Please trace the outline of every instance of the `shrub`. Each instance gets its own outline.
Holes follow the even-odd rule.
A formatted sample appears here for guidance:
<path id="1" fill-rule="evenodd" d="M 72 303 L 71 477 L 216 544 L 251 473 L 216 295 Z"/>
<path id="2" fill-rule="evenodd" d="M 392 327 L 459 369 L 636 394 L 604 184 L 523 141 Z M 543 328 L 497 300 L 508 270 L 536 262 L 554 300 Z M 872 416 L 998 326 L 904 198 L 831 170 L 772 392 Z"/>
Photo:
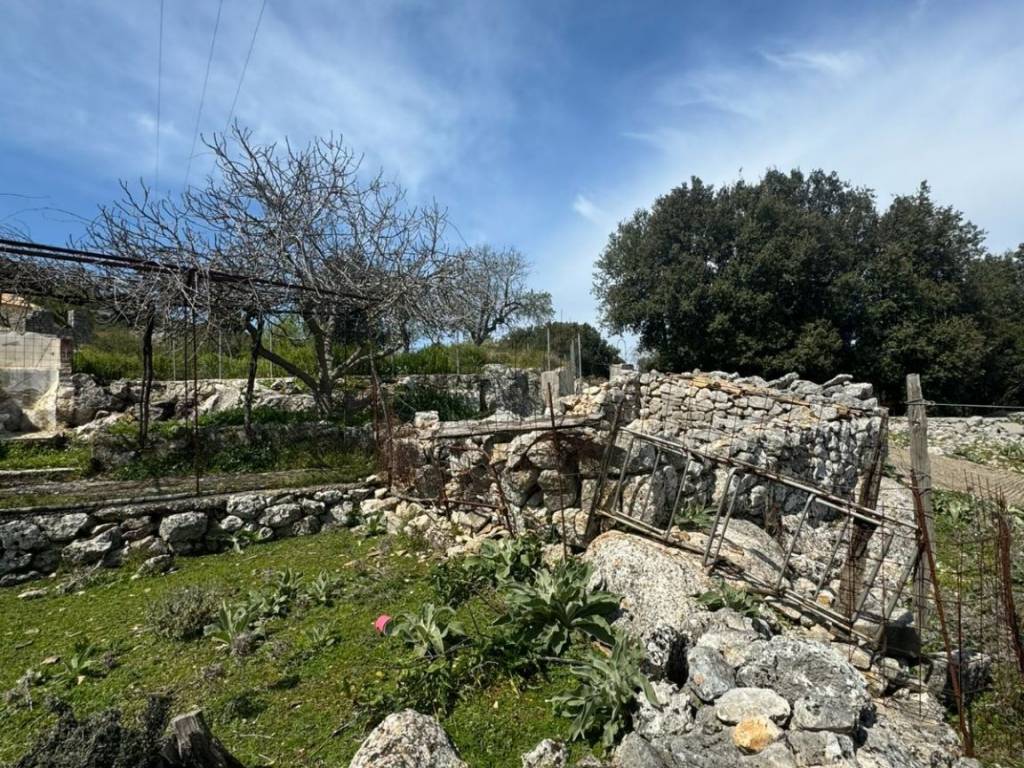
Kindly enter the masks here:
<path id="1" fill-rule="evenodd" d="M 444 657 L 451 648 L 465 639 L 465 632 L 461 624 L 455 620 L 454 610 L 446 606 L 438 608 L 431 603 L 425 603 L 417 613 L 407 613 L 388 624 L 388 634 L 397 637 L 413 649 L 416 655 L 432 659 Z"/>
<path id="2" fill-rule="evenodd" d="M 307 596 L 313 603 L 327 606 L 331 605 L 341 588 L 341 578 L 335 575 L 332 575 L 325 571 L 321 571 L 316 578 L 311 581 L 306 591 Z"/>
<path id="3" fill-rule="evenodd" d="M 172 591 L 153 605 L 149 612 L 149 623 L 157 634 L 168 639 L 183 641 L 202 636 L 206 626 L 212 622 L 216 616 L 218 604 L 218 595 L 214 591 L 196 586 L 189 586 Z"/>
<path id="4" fill-rule="evenodd" d="M 249 605 L 229 605 L 226 601 L 222 601 L 216 619 L 207 629 L 206 634 L 219 646 L 224 650 L 235 656 L 245 656 L 252 652 L 258 633 L 249 632 L 251 625 L 259 618 Z"/>
<path id="5" fill-rule="evenodd" d="M 615 637 L 611 656 L 590 649 L 586 658 L 572 665 L 581 682 L 579 688 L 571 694 L 558 696 L 551 700 L 557 713 L 573 718 L 571 737 L 574 740 L 583 738 L 600 729 L 602 746 L 607 750 L 629 726 L 637 692 L 642 691 L 650 703 L 657 705 L 658 701 L 647 678 L 640 669 L 644 656 L 644 651 L 625 635 L 619 634 Z"/>
<path id="6" fill-rule="evenodd" d="M 486 580 L 477 572 L 467 567 L 464 558 L 451 558 L 432 565 L 430 573 L 431 584 L 435 593 L 443 603 L 451 605 L 458 605 L 464 602 L 486 585 Z"/>
<path id="7" fill-rule="evenodd" d="M 498 540 L 487 540 L 483 542 L 478 553 L 467 557 L 465 561 L 465 567 L 497 585 L 502 585 L 512 581 L 529 582 L 533 580 L 541 563 L 541 545 L 539 540 L 532 535 Z"/>
<path id="8" fill-rule="evenodd" d="M 575 560 L 565 560 L 552 569 L 539 570 L 534 584 L 515 582 L 508 585 L 505 594 L 513 621 L 525 635 L 537 643 L 544 652 L 560 655 L 568 648 L 573 634 L 578 632 L 611 645 L 614 639 L 607 619 L 619 609 L 619 597 L 604 591 L 591 591 L 588 586 L 591 570 L 589 565 Z"/>
<path id="9" fill-rule="evenodd" d="M 143 715 L 132 724 L 124 724 L 120 710 L 108 709 L 78 721 L 69 706 L 60 702 L 53 702 L 52 707 L 58 716 L 58 722 L 15 764 L 15 768 L 158 768 L 166 764 L 161 755 L 163 734 L 168 718 L 168 700 L 151 696 Z"/>
<path id="10" fill-rule="evenodd" d="M 101 676 L 104 672 L 104 667 L 99 658 L 97 649 L 88 642 L 80 641 L 74 647 L 73 652 L 62 659 L 59 669 L 53 674 L 52 678 L 55 683 L 67 687 L 79 685 L 88 678 Z"/>

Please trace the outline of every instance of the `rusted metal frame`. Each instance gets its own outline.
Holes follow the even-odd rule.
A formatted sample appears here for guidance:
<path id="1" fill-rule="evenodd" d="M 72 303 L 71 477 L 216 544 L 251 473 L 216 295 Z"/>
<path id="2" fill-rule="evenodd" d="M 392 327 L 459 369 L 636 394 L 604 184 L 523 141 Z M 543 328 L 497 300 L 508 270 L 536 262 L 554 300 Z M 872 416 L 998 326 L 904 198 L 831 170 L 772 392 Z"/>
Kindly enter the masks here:
<path id="1" fill-rule="evenodd" d="M 561 446 L 556 427 L 553 394 L 553 388 L 549 382 L 548 387 L 548 398 L 552 431 L 551 436 L 558 463 L 559 493 L 559 500 L 561 516 L 562 540 L 562 547 L 563 557 L 567 559 L 569 555 L 565 509 L 566 511 L 565 501 L 566 497 L 564 476 L 562 471 L 563 459 Z"/>
<path id="2" fill-rule="evenodd" d="M 656 451 L 652 468 L 649 474 L 649 479 L 644 507 L 650 506 L 653 496 L 653 489 L 655 481 L 655 477 L 658 471 L 663 451 L 663 448 L 659 446 Z M 631 514 L 635 508 L 637 494 L 634 494 L 633 501 L 630 512 Z M 671 528 L 671 522 L 668 527 Z"/>
<path id="3" fill-rule="evenodd" d="M 597 514 L 648 535 L 657 536 L 663 533 L 661 530 L 642 521 L 613 512 L 599 509 Z M 672 542 L 672 546 L 699 555 L 703 555 L 703 549 L 683 541 L 677 540 Z"/>
<path id="4" fill-rule="evenodd" d="M 728 504 L 730 516 L 732 511 L 732 507 L 729 503 L 729 490 L 736 472 L 736 468 L 731 468 L 727 476 L 722 497 L 720 501 L 710 530 L 708 536 L 703 558 L 703 563 L 704 567 L 708 566 L 712 546 L 717 533 L 719 522 Z"/>
<path id="5" fill-rule="evenodd" d="M 1005 499 L 1001 497 L 997 502 L 997 508 L 994 515 L 997 532 L 996 551 L 1001 585 L 1001 599 L 1005 628 L 1022 683 L 1024 681 L 1024 645 L 1021 640 L 1021 634 L 1013 589 L 1012 558 L 1011 554 L 1012 534 L 1007 519 Z"/>
<path id="6" fill-rule="evenodd" d="M 703 552 L 703 565 L 708 568 L 708 562 L 711 557 L 711 548 L 715 541 L 718 529 L 718 522 L 721 518 L 729 501 L 729 487 L 732 483 L 732 478 L 736 473 L 736 469 L 732 468 L 726 476 L 725 481 L 725 489 L 718 504 L 718 508 L 715 513 L 715 518 L 711 524 L 711 530 L 708 531 L 708 542 L 705 546 L 705 552 Z"/>
<path id="7" fill-rule="evenodd" d="M 850 529 L 852 517 L 847 517 L 841 529 L 831 553 L 830 557 L 815 587 L 815 596 L 821 591 L 828 577 L 848 530 Z"/>
<path id="8" fill-rule="evenodd" d="M 683 492 L 685 484 L 686 474 L 690 464 L 690 457 L 687 456 L 686 462 L 683 468 L 681 477 L 679 478 L 676 495 L 670 510 L 669 520 L 664 532 L 663 541 L 668 541 L 675 522 Z"/>
<path id="9" fill-rule="evenodd" d="M 927 514 L 931 511 L 925 505 L 917 475 L 912 470 L 912 490 L 920 540 L 920 548 L 924 554 L 933 593 L 935 612 L 938 619 L 947 660 L 948 672 L 956 703 L 959 725 L 964 744 L 964 752 L 967 757 L 972 757 L 974 753 L 973 734 L 965 713 L 965 705 L 961 684 L 961 668 L 959 656 L 955 660 L 946 620 L 943 600 L 939 586 L 937 567 L 930 539 L 930 533 Z"/>
<path id="10" fill-rule="evenodd" d="M 595 493 L 591 500 L 585 536 L 587 543 L 598 534 L 599 527 L 595 512 L 601 503 L 613 452 L 615 448 L 624 401 L 620 401 L 617 405 L 614 413 L 607 446 L 603 454 L 595 489 Z"/>
<path id="11" fill-rule="evenodd" d="M 850 617 L 851 623 L 855 623 L 859 618 L 871 588 L 874 584 L 882 564 L 888 555 L 896 535 L 896 532 L 890 532 L 886 540 L 880 553 L 867 577 L 862 584 L 862 591 Z"/>
<path id="12" fill-rule="evenodd" d="M 621 509 L 623 490 L 628 466 L 632 458 L 637 437 L 633 436 L 628 445 L 625 458 L 620 469 L 619 478 L 617 485 L 615 498 L 613 502 L 613 509 Z"/>
<path id="13" fill-rule="evenodd" d="M 721 465 L 736 468 L 806 493 L 815 494 L 819 504 L 866 522 L 879 524 L 886 523 L 913 530 L 915 526 L 911 523 L 884 515 L 875 510 L 866 507 L 799 480 L 735 458 L 712 454 L 666 438 L 636 432 L 628 428 L 623 430 L 636 437 L 654 444 L 661 444 L 680 453 L 686 452 L 695 457 L 708 460 Z"/>
<path id="14" fill-rule="evenodd" d="M 783 561 L 779 569 L 779 574 L 775 586 L 775 591 L 778 592 L 781 588 L 785 577 L 785 573 L 793 553 L 799 536 L 803 529 L 807 515 L 812 504 L 815 499 L 815 495 L 809 495 L 798 520 L 797 527 L 792 536 Z"/>
<path id="15" fill-rule="evenodd" d="M 733 515 L 739 493 L 738 487 L 733 493 L 729 503 L 726 515 L 722 523 L 714 556 L 711 560 L 712 565 L 718 560 L 722 546 L 725 540 L 728 527 Z M 728 492 L 728 486 L 725 491 Z"/>
<path id="16" fill-rule="evenodd" d="M 913 557 L 909 558 L 896 584 L 894 593 L 887 605 L 883 605 L 883 611 L 880 617 L 879 626 L 874 639 L 876 646 L 880 646 L 887 624 L 901 597 L 903 589 L 914 573 L 924 553 L 920 541 Z"/>
<path id="17" fill-rule="evenodd" d="M 802 611 L 816 615 L 819 619 L 841 630 L 844 635 L 854 635 L 866 642 L 873 645 L 877 644 L 876 638 L 854 628 L 846 617 L 819 604 L 789 589 L 784 589 L 781 596 L 769 596 L 769 600 L 773 599 L 780 604 L 788 605 Z"/>

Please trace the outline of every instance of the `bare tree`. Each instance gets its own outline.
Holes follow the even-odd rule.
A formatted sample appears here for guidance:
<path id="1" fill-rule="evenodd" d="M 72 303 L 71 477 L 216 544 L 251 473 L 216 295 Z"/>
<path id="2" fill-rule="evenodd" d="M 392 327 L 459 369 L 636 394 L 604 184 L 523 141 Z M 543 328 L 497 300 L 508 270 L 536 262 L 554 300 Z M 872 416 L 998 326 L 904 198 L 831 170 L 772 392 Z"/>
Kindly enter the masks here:
<path id="1" fill-rule="evenodd" d="M 520 252 L 513 248 L 498 251 L 485 244 L 467 249 L 460 254 L 462 273 L 457 293 L 449 300 L 453 326 L 465 332 L 475 344 L 482 344 L 498 331 L 526 322 L 538 323 L 549 319 L 553 313 L 550 293 L 530 290 L 525 286 L 530 270 L 528 262 Z"/>
<path id="2" fill-rule="evenodd" d="M 216 135 L 207 144 L 215 159 L 215 170 L 203 188 L 188 195 L 189 210 L 215 233 L 215 265 L 283 286 L 269 307 L 254 290 L 241 308 L 254 356 L 265 358 L 305 383 L 322 414 L 332 409 L 335 378 L 361 363 L 401 347 L 403 329 L 411 323 L 429 324 L 441 307 L 429 298 L 455 270 L 444 243 L 445 213 L 435 206 L 420 208 L 407 205 L 404 190 L 379 175 L 367 177 L 360 172 L 360 159 L 335 137 L 317 139 L 304 147 L 256 144 L 250 132 L 235 126 L 230 135 Z M 275 353 L 262 345 L 263 328 L 290 314 L 298 316 L 314 350 L 315 364 L 311 369 Z"/>

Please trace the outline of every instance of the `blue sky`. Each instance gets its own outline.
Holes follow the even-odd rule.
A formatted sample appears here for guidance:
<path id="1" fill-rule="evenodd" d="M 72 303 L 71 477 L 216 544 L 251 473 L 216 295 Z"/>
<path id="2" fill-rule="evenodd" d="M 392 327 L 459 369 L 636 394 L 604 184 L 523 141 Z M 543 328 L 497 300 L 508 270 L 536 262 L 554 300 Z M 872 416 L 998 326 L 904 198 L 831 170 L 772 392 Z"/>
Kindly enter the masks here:
<path id="1" fill-rule="evenodd" d="M 564 318 L 595 321 L 597 313 L 590 291 L 593 262 L 616 223 L 693 174 L 713 183 L 758 177 L 768 167 L 823 167 L 876 190 L 881 205 L 928 178 L 938 199 L 957 206 L 989 233 L 989 248 L 1001 251 L 1024 239 L 1024 2 L 855 2 L 620 2 L 457 0 L 450 2 L 269 0 L 234 114 L 262 138 L 301 141 L 333 130 L 422 201 L 433 197 L 445 205 L 462 239 L 518 246 L 535 264 L 533 284 L 551 291 Z M 63 243 L 102 202 L 116 198 L 118 178 L 155 180 L 159 0 L 2 0 L 0 31 L 0 220 L 25 226 L 37 240 Z M 174 193 L 183 185 L 219 0 L 165 0 L 158 188 Z M 225 128 L 261 0 L 224 0 L 199 128 L 206 133 Z M 208 157 L 193 160 L 192 180 L 205 174 Z"/>

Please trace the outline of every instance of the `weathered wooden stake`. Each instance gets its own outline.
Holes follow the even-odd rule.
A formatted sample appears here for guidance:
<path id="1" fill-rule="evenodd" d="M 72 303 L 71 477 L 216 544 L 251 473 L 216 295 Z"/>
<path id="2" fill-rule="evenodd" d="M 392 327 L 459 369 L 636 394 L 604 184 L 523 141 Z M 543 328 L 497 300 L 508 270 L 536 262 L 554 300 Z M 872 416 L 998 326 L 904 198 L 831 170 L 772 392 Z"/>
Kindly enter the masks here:
<path id="1" fill-rule="evenodd" d="M 201 710 L 195 710 L 174 718 L 171 723 L 171 727 L 176 745 L 178 764 L 196 768 L 246 768 L 243 764 L 231 755 L 213 735 L 205 722 Z"/>
<path id="2" fill-rule="evenodd" d="M 930 460 L 928 452 L 926 403 L 923 397 L 919 374 L 908 374 L 906 378 L 907 404 L 907 414 L 910 436 L 911 465 L 914 483 L 919 492 L 927 541 L 934 542 L 934 522 Z M 923 559 L 918 565 L 915 580 L 915 595 L 916 613 L 919 623 L 919 632 L 923 632 L 928 618 L 929 600 L 932 584 L 926 564 Z"/>

